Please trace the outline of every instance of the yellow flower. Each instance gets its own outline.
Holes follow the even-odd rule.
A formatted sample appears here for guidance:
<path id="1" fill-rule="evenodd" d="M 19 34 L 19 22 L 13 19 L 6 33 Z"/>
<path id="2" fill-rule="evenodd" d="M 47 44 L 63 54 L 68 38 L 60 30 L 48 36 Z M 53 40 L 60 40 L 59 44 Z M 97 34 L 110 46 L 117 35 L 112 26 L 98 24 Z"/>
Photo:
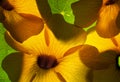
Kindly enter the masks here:
<path id="1" fill-rule="evenodd" d="M 116 36 L 112 38 L 108 38 L 110 39 L 100 37 L 94 29 L 88 33 L 87 39 L 85 44 L 91 44 L 91 45 L 96 47 L 99 51 L 100 52 L 99 56 L 101 56 L 105 58 L 100 61 L 108 61 L 109 65 L 108 68 L 107 68 L 103 70 L 93 70 L 93 82 L 120 82 L 120 77 L 119 79 L 120 75 L 120 66 L 118 64 L 118 58 L 120 55 L 120 34 L 119 34 Z"/>
<path id="2" fill-rule="evenodd" d="M 4 26 L 11 34 L 16 40 L 22 42 L 31 36 L 34 35 L 39 34 L 43 27 L 43 22 L 41 18 L 40 17 L 40 16 L 35 0 L 28 0 L 30 1 L 26 0 L 1 0 L 0 3 L 0 15 L 2 18 L 0 20 L 3 24 Z M 20 35 L 23 34 L 22 36 Z"/>
<path id="3" fill-rule="evenodd" d="M 102 67 L 106 65 L 102 63 L 104 62 L 99 61 L 98 52 L 96 48 L 88 45 L 80 45 L 84 42 L 86 33 L 84 33 L 68 41 L 64 42 L 60 40 L 56 39 L 51 30 L 45 25 L 45 26 L 41 33 L 37 35 L 33 36 L 32 36 L 26 40 L 22 43 L 20 43 L 16 41 L 11 37 L 9 33 L 6 34 L 6 39 L 9 44 L 10 45 L 14 48 L 20 51 L 22 51 L 23 55 L 22 70 L 19 80 L 19 82 L 87 82 L 92 79 L 92 75 L 89 75 L 90 69 L 89 67 L 91 67 L 94 69 L 99 69 L 104 68 Z M 10 65 L 6 65 L 4 66 L 3 66 L 5 70 L 10 70 Z M 17 75 L 12 75 L 14 73 L 9 71 L 10 72 L 7 72 L 12 74 L 10 75 L 15 77 Z M 99 66 L 97 67 L 96 68 L 96 63 Z M 88 59 L 91 58 L 91 60 Z M 16 61 L 18 60 L 16 59 L 15 59 Z M 11 59 L 10 63 L 12 61 Z M 100 67 L 99 65 L 100 63 Z M 16 69 L 15 67 L 14 69 Z"/>
<path id="4" fill-rule="evenodd" d="M 120 22 L 119 24 L 120 18 L 120 12 L 119 14 L 120 10 L 120 1 L 118 0 L 103 0 L 103 3 L 101 9 L 100 9 L 98 18 L 96 28 L 97 33 L 102 37 L 107 38 L 111 38 L 118 34 L 119 32 Z"/>

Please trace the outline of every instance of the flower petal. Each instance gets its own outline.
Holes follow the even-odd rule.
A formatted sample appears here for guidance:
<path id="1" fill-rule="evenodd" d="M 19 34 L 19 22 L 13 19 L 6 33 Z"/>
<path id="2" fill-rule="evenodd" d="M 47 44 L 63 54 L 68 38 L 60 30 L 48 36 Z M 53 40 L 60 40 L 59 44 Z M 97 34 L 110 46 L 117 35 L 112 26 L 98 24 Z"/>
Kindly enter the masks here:
<path id="1" fill-rule="evenodd" d="M 2 67 L 8 75 L 9 79 L 13 82 L 18 82 L 18 80 L 20 76 L 22 69 L 23 58 L 23 54 L 18 52 L 19 53 L 13 53 L 5 57 L 5 58 L 2 63 Z"/>
<path id="2" fill-rule="evenodd" d="M 43 54 L 47 54 L 45 53 L 49 54 L 47 53 L 48 49 L 47 51 L 47 45 L 45 39 L 46 39 L 45 36 L 45 29 L 47 28 L 43 28 L 43 30 L 37 35 L 32 36 L 23 42 L 22 45 L 26 46 L 27 48 L 28 46 L 28 49 L 32 50 L 33 54 L 34 52 L 34 56 L 35 54 L 40 55 L 42 53 Z M 52 36 L 51 35 L 51 37 L 52 37 Z"/>
<path id="3" fill-rule="evenodd" d="M 47 73 L 42 73 L 37 76 L 36 77 L 34 81 L 36 82 L 40 81 L 41 82 L 61 82 L 58 78 L 56 74 L 53 70 L 49 70 L 49 72 Z M 40 76 L 41 76 L 41 77 L 40 78 Z M 52 77 L 51 78 L 51 76 L 52 76 Z"/>
<path id="4" fill-rule="evenodd" d="M 76 46 L 71 48 L 65 52 L 63 57 L 73 53 L 82 47 L 81 44 L 80 46 Z"/>
<path id="5" fill-rule="evenodd" d="M 116 20 L 118 16 L 119 12 L 119 6 L 116 4 L 112 4 L 114 5 L 103 5 L 99 13 L 98 22 L 97 20 L 96 30 L 98 34 L 102 37 L 106 38 L 110 38 L 118 34 L 119 32 L 119 30 L 116 24 Z"/>
<path id="6" fill-rule="evenodd" d="M 7 30 L 10 31 L 11 34 L 17 41 L 22 42 L 28 38 L 33 35 L 35 35 L 39 33 L 40 33 L 43 28 L 44 24 L 43 26 L 43 22 L 42 19 L 32 15 L 28 14 L 24 14 L 20 13 L 22 14 L 18 14 L 14 11 L 12 11 L 8 12 L 10 11 L 5 11 L 4 14 L 5 14 L 5 18 L 6 18 L 3 22 L 4 25 Z"/>
<path id="7" fill-rule="evenodd" d="M 120 32 L 118 35 L 114 37 L 112 41 L 114 44 L 115 46 L 116 44 L 116 50 L 115 48 L 116 52 L 118 52 L 119 54 L 120 50 Z"/>
<path id="8" fill-rule="evenodd" d="M 87 27 L 93 23 L 93 21 L 94 23 L 97 18 L 97 15 L 100 8 L 102 4 L 102 0 L 90 0 L 92 1 L 86 0 L 81 0 L 77 2 L 72 4 L 73 14 L 74 12 L 75 18 L 75 25 L 82 27 Z"/>
<path id="9" fill-rule="evenodd" d="M 64 54 L 67 53 L 67 55 L 73 52 L 76 51 L 76 47 L 79 46 L 84 43 L 84 39 L 86 38 L 86 33 L 84 31 L 80 34 L 75 37 L 74 36 L 71 40 L 65 41 L 60 40 L 55 37 L 53 33 L 48 27 L 45 23 L 44 28 L 41 33 L 40 33 L 37 35 L 33 36 L 29 38 L 23 42 L 23 45 L 28 47 L 38 55 L 40 55 L 42 52 L 42 54 L 51 55 L 55 55 L 57 59 L 58 58 L 63 57 Z M 75 50 L 72 50 L 72 52 L 71 51 L 70 49 L 74 49 L 75 47 Z"/>
<path id="10" fill-rule="evenodd" d="M 9 2 L 14 8 L 17 13 L 21 13 L 34 15 L 40 17 L 40 15 L 37 7 L 36 0 L 28 0 L 30 1 L 26 0 L 8 0 Z"/>
<path id="11" fill-rule="evenodd" d="M 60 81 L 57 76 L 55 72 L 54 73 L 53 69 L 46 70 L 39 67 L 36 62 L 37 60 L 37 56 L 24 55 L 23 62 L 24 60 L 23 67 L 20 79 L 19 78 L 19 82 L 24 82 L 22 81 L 27 82 L 60 82 Z"/>
<path id="12" fill-rule="evenodd" d="M 9 32 L 6 32 L 5 35 L 5 39 L 6 41 L 13 49 L 24 52 L 25 53 L 29 53 L 30 55 L 31 50 L 27 47 L 25 46 L 21 43 L 17 41 L 11 36 Z"/>
<path id="13" fill-rule="evenodd" d="M 49 36 L 51 36 L 51 34 L 54 34 L 56 39 L 57 39 L 56 41 L 56 43 L 54 39 L 50 37 L 51 39 L 50 41 L 50 45 L 48 46 L 53 46 L 55 44 L 56 44 L 56 47 L 58 43 L 59 48 L 56 49 L 58 50 L 55 50 L 55 47 L 51 47 L 53 48 L 53 51 L 60 51 L 62 52 L 61 55 L 64 56 L 62 55 L 66 53 L 64 52 L 70 51 L 68 50 L 74 47 L 78 46 L 84 43 L 85 42 L 87 33 L 82 29 L 80 28 L 78 28 L 73 25 L 66 23 L 61 15 L 56 15 L 58 14 L 54 15 L 53 15 L 51 19 L 49 21 L 47 25 L 53 33 L 50 33 L 49 32 Z M 58 19 L 58 21 L 55 20 Z M 59 46 L 60 45 L 62 46 Z"/>
<path id="14" fill-rule="evenodd" d="M 111 63 L 114 63 L 114 61 L 112 61 L 114 58 L 114 56 L 109 55 L 113 53 L 112 52 L 106 53 L 108 52 L 99 54 L 98 50 L 96 50 L 98 49 L 92 46 L 86 45 L 84 45 L 80 50 L 80 58 L 83 63 L 90 68 L 95 69 L 103 69 L 108 68 Z"/>
<path id="15" fill-rule="evenodd" d="M 111 50 L 116 48 L 116 47 L 113 43 L 111 39 L 109 39 L 103 38 L 98 35 L 94 29 L 92 31 L 88 33 L 87 39 L 85 43 L 86 44 L 88 44 L 96 47 L 99 51 L 99 52 L 103 52 L 107 50 Z"/>
<path id="16" fill-rule="evenodd" d="M 89 79 L 87 79 L 87 75 L 89 71 L 89 68 L 84 65 L 80 60 L 79 56 L 79 52 L 78 51 L 80 50 L 77 50 L 77 51 L 73 53 L 70 55 L 66 56 L 58 61 L 60 62 L 56 68 L 55 66 L 55 72 L 59 73 L 66 81 L 67 82 L 88 82 Z"/>
<path id="17" fill-rule="evenodd" d="M 58 78 L 63 82 L 67 82 L 66 81 L 60 73 L 56 73 Z"/>

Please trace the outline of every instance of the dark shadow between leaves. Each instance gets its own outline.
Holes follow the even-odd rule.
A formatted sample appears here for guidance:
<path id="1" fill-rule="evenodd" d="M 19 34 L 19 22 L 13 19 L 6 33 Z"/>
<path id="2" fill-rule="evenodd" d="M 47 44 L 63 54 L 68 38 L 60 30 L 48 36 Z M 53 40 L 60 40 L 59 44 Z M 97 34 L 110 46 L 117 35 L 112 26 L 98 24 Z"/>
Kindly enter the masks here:
<path id="1" fill-rule="evenodd" d="M 19 77 L 20 77 L 22 66 L 22 60 L 23 56 L 22 53 L 18 52 L 10 54 L 3 60 L 2 65 L 2 67 L 8 75 L 8 76 L 11 81 L 12 82 L 18 82 Z"/>
<path id="2" fill-rule="evenodd" d="M 39 10 L 41 14 L 41 15 L 45 21 L 45 22 L 48 26 L 53 32 L 58 39 L 65 41 L 67 41 L 76 37 L 82 34 L 83 33 L 84 33 L 83 29 L 82 28 L 78 28 L 74 26 L 76 25 L 70 24 L 66 22 L 65 21 L 62 15 L 60 14 L 52 14 L 50 7 L 48 3 L 48 0 L 36 0 L 38 5 Z"/>

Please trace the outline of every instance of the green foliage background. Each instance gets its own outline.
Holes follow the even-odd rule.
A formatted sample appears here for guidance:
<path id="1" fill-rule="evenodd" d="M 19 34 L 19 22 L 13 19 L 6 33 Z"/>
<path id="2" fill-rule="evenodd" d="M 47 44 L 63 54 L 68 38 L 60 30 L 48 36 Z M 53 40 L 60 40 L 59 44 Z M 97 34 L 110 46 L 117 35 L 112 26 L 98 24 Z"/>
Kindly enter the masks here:
<path id="1" fill-rule="evenodd" d="M 64 18 L 66 22 L 73 24 L 74 22 L 74 16 L 71 8 L 71 4 L 79 0 L 48 0 L 49 4 L 51 8 L 52 13 L 55 14 L 61 14 Z M 5 30 L 2 24 L 0 22 L 0 82 L 10 82 L 9 78 L 8 77 L 4 70 L 3 70 L 1 66 L 2 64 L 2 60 L 9 54 L 13 52 L 15 52 L 15 50 L 14 50 L 10 47 L 8 45 L 5 41 L 4 36 Z M 84 30 L 86 30 L 94 26 L 96 24 L 94 23 L 93 25 L 86 29 Z"/>
<path id="2" fill-rule="evenodd" d="M 5 41 L 4 36 L 5 30 L 2 24 L 0 22 L 0 82 L 10 82 L 10 81 L 7 75 L 4 70 L 3 71 L 1 64 L 2 66 L 2 60 L 9 54 L 15 51 L 16 50 L 14 50 L 10 47 L 8 45 Z"/>

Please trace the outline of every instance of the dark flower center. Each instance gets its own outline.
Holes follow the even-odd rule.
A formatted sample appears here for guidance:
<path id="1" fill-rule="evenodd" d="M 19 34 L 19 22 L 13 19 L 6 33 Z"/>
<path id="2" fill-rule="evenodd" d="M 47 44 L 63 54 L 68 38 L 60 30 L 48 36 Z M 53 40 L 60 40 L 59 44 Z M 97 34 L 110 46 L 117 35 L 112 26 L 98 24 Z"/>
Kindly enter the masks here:
<path id="1" fill-rule="evenodd" d="M 38 56 L 37 61 L 38 66 L 43 69 L 49 69 L 54 67 L 58 65 L 58 61 L 57 60 L 54 56 L 48 55 L 40 55 L 42 56 Z"/>
<path id="2" fill-rule="evenodd" d="M 111 5 L 117 2 L 119 0 L 108 0 L 106 3 L 106 5 Z"/>
<path id="3" fill-rule="evenodd" d="M 14 9 L 14 7 L 7 1 L 9 0 L 0 0 L 0 6 L 4 9 L 10 11 Z"/>

